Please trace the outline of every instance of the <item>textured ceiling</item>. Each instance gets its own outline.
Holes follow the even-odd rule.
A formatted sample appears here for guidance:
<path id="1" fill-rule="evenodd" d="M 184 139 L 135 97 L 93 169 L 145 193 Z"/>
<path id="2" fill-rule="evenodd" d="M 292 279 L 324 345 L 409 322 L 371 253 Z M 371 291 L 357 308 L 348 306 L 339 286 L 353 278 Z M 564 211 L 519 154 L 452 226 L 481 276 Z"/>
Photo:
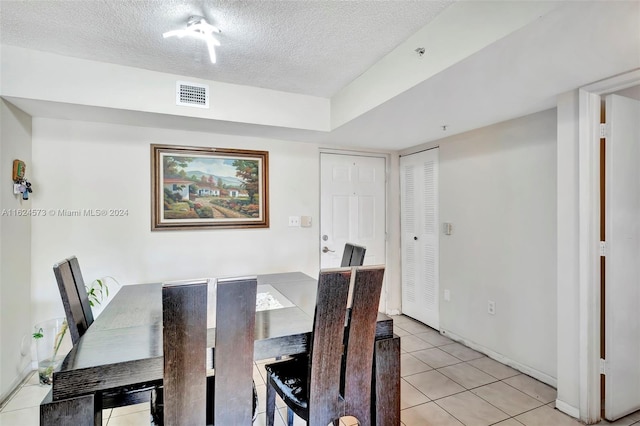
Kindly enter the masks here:
<path id="1" fill-rule="evenodd" d="M 380 59 L 400 45 L 403 53 L 408 45 L 415 65 L 412 42 L 436 43 L 445 51 L 465 48 L 464 23 L 475 17 L 491 29 L 514 22 L 501 14 L 491 15 L 492 19 L 478 18 L 477 9 L 502 5 L 519 10 L 548 5 L 548 11 L 477 51 L 470 51 L 458 61 L 328 132 L 158 114 L 15 98 L 9 100 L 32 116 L 109 122 L 156 127 L 177 128 L 318 143 L 333 146 L 389 150 L 401 150 L 488 125 L 554 107 L 557 95 L 617 74 L 640 69 L 640 0 L 626 1 L 459 1 L 415 1 L 393 0 L 350 1 L 331 0 L 233 1 L 118 0 L 48 1 L 0 1 L 0 43 L 193 77 L 330 98 L 365 71 L 378 67 Z M 182 27 L 193 14 L 203 15 L 222 30 L 217 65 L 210 64 L 204 43 L 194 40 L 162 39 L 162 32 Z M 415 35 L 447 21 L 448 37 L 422 39 Z M 395 77 L 377 79 L 380 87 L 388 87 Z"/>
<path id="2" fill-rule="evenodd" d="M 0 37 L 3 44 L 52 52 L 58 54 L 219 81 L 324 97 L 330 97 L 357 77 L 445 9 L 454 0 L 390 1 L 363 0 L 349 1 L 332 0 L 310 1 L 236 1 L 172 0 L 140 1 L 136 0 L 32 1 L 13 1 L 1 0 L 0 5 Z M 222 45 L 216 49 L 218 60 L 216 64 L 210 63 L 205 43 L 194 39 L 162 38 L 162 32 L 183 28 L 191 15 L 201 15 L 223 31 L 218 37 Z"/>

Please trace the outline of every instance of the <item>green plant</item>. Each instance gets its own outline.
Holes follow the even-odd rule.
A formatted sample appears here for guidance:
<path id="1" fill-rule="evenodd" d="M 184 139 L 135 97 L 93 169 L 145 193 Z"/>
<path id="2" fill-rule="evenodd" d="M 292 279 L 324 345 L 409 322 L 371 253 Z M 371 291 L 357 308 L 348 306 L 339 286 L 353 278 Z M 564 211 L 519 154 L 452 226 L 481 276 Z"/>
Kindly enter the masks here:
<path id="1" fill-rule="evenodd" d="M 103 300 L 109 296 L 109 289 L 107 283 L 107 279 L 111 279 L 117 283 L 114 277 L 107 276 L 99 279 L 95 279 L 90 285 L 92 286 L 86 287 L 90 305 L 92 307 L 96 306 L 101 304 Z"/>
<path id="2" fill-rule="evenodd" d="M 68 328 L 68 324 L 66 320 L 64 320 L 60 329 L 54 338 L 53 343 L 53 351 L 51 356 L 50 361 L 45 369 L 39 372 L 41 380 L 45 383 L 50 383 L 53 372 L 56 366 L 56 358 L 64 337 Z M 42 326 L 32 335 L 35 340 L 42 339 L 44 336 L 44 332 Z"/>
<path id="3" fill-rule="evenodd" d="M 51 383 L 52 374 L 57 364 L 57 355 L 65 335 L 68 329 L 68 324 L 65 319 L 53 340 L 52 354 L 48 360 L 40 360 L 45 362 L 46 367 L 40 366 L 39 372 L 41 383 L 47 384 Z M 89 301 L 90 306 L 94 307 L 97 305 L 101 305 L 104 300 L 109 297 L 109 288 L 107 282 L 108 278 L 112 280 L 117 284 L 119 283 L 114 277 L 109 276 L 93 280 L 90 286 L 85 286 Z M 45 338 L 43 328 L 39 327 L 32 335 L 35 340 L 39 340 Z M 47 344 L 44 340 L 41 343 Z"/>

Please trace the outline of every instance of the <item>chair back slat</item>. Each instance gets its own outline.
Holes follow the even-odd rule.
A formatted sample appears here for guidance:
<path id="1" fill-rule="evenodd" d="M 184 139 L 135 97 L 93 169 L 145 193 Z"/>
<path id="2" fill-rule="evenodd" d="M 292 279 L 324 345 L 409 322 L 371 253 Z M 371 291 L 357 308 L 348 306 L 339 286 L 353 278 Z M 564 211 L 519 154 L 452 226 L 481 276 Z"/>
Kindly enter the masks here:
<path id="1" fill-rule="evenodd" d="M 376 326 L 379 302 L 385 269 L 384 265 L 356 267 L 353 291 L 353 297 L 347 326 L 344 386 L 345 411 L 347 415 L 355 416 L 363 426 L 372 424 L 371 414 L 371 389 L 373 360 Z"/>
<path id="2" fill-rule="evenodd" d="M 65 312 L 72 342 L 75 345 L 94 320 L 84 282 L 77 258 L 73 256 L 54 265 L 53 270 L 58 286 Z"/>
<path id="3" fill-rule="evenodd" d="M 253 394 L 253 362 L 257 281 L 255 277 L 250 278 L 222 279 L 217 281 L 216 304 L 216 343 L 214 353 L 215 381 L 214 412 L 214 425 L 248 425 L 252 424 L 253 410 L 252 404 Z"/>
<path id="4" fill-rule="evenodd" d="M 76 287 L 81 303 L 82 308 L 87 324 L 90 325 L 93 323 L 94 319 L 84 279 L 83 278 L 78 260 L 75 256 L 71 256 L 73 257 L 68 258 L 69 263 Z"/>
<path id="5" fill-rule="evenodd" d="M 207 335 L 207 280 L 163 284 L 162 292 L 163 310 L 163 344 L 164 366 L 163 384 L 164 388 L 164 424 L 169 426 L 178 425 L 197 426 L 204 425 L 206 421 L 206 357 Z"/>
<path id="6" fill-rule="evenodd" d="M 343 255 L 341 262 L 341 267 L 346 267 L 351 266 L 351 258 L 353 254 L 353 250 L 354 246 L 350 243 L 346 243 L 344 248 Z"/>
<path id="7" fill-rule="evenodd" d="M 350 264 L 349 266 L 362 266 L 363 264 L 366 252 L 366 247 L 357 245 L 353 245 L 353 251 Z"/>
<path id="8" fill-rule="evenodd" d="M 356 266 L 362 266 L 366 252 L 366 247 L 346 242 L 341 263 L 341 267 Z"/>
<path id="9" fill-rule="evenodd" d="M 323 425 L 327 424 L 337 418 L 336 413 L 341 414 L 344 409 L 340 402 L 340 386 L 341 362 L 343 350 L 344 328 L 345 315 L 351 275 L 351 269 L 342 268 L 321 271 L 319 277 L 309 365 L 309 418 Z"/>

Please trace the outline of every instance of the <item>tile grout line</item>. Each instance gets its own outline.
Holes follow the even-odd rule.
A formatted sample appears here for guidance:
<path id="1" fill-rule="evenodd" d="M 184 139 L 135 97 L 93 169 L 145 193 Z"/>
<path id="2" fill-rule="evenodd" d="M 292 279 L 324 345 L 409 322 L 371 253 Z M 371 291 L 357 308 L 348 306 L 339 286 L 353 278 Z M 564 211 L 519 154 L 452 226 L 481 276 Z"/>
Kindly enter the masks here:
<path id="1" fill-rule="evenodd" d="M 489 373 L 471 364 L 469 366 L 495 379 L 495 381 L 471 388 L 467 388 L 463 385 L 452 378 L 441 372 L 438 370 L 451 366 L 458 365 L 486 357 L 486 355 L 465 361 L 441 349 L 442 351 L 455 358 L 460 360 L 460 362 L 437 368 L 434 368 L 426 362 L 411 354 L 414 352 L 435 348 L 439 348 L 443 346 L 450 345 L 451 343 L 441 345 L 435 345 L 431 348 L 403 352 L 412 356 L 432 369 L 411 374 L 405 376 L 401 376 L 402 379 L 412 376 L 431 371 L 436 371 L 458 385 L 464 387 L 463 391 L 453 393 L 433 400 L 417 388 L 407 381 L 408 384 L 429 400 L 427 403 L 420 404 L 404 408 L 403 410 L 429 403 L 430 402 L 434 402 L 438 407 L 464 425 L 462 421 L 453 414 L 448 411 L 437 402 L 438 401 L 451 396 L 461 394 L 465 392 L 469 392 L 507 416 L 507 418 L 490 424 L 494 424 L 511 419 L 519 424 L 523 424 L 514 417 L 519 416 L 547 405 L 547 404 L 540 400 L 515 387 L 504 381 L 505 380 L 525 373 L 519 372 L 515 375 L 500 379 Z M 471 391 L 485 386 L 499 382 L 503 383 L 513 389 L 529 397 L 538 401 L 540 405 L 512 416 L 485 399 Z M 403 330 L 409 333 L 408 335 L 416 337 L 415 333 L 411 333 L 404 329 Z M 430 342 L 425 342 L 430 344 Z"/>
<path id="2" fill-rule="evenodd" d="M 520 375 L 531 377 L 523 373 L 516 370 L 516 374 L 500 379 L 470 363 L 486 356 L 483 355 L 478 358 L 470 359 L 466 361 L 459 358 L 441 349 L 442 346 L 456 344 L 457 342 L 434 345 L 417 337 L 416 334 L 427 333 L 431 331 L 418 331 L 415 333 L 411 333 L 399 326 L 402 330 L 407 332 L 407 336 L 414 336 L 432 346 L 423 350 L 432 349 L 439 349 L 454 358 L 460 361 L 453 364 L 446 365 L 438 368 L 434 368 L 426 362 L 413 355 L 414 352 L 417 352 L 421 350 L 409 352 L 407 351 L 402 352 L 409 355 L 431 369 L 403 376 L 401 374 L 401 379 L 414 389 L 421 395 L 427 399 L 427 402 L 420 404 L 408 406 L 402 409 L 403 411 L 432 402 L 450 416 L 458 421 L 461 421 L 457 417 L 438 404 L 438 402 L 445 398 L 467 392 L 479 398 L 494 408 L 508 416 L 506 419 L 500 421 L 505 421 L 511 419 L 519 424 L 523 424 L 515 417 L 528 413 L 546 406 L 556 410 L 555 408 L 550 405 L 553 401 L 546 403 L 534 396 L 504 381 Z M 497 383 L 503 383 L 512 389 L 525 395 L 530 398 L 535 399 L 540 405 L 512 416 L 504 411 L 473 391 L 482 387 Z M 442 375 L 456 384 L 465 388 L 461 391 L 452 393 L 453 394 L 434 399 L 429 398 L 426 394 L 405 379 L 419 374 L 434 371 Z M 470 388 L 468 388 L 440 371 L 445 368 L 453 366 L 458 366 L 465 363 L 471 367 L 483 373 L 490 377 L 495 379 L 494 381 Z M 0 408 L 0 414 L 36 407 L 40 403 L 38 402 L 33 406 L 29 407 L 25 407 L 15 410 L 5 411 L 7 405 L 15 398 L 19 391 L 29 386 L 40 386 L 35 384 L 28 384 L 28 381 L 32 378 L 32 374 L 27 376 L 5 400 Z M 282 407 L 277 410 L 282 423 L 286 424 L 286 407 Z M 113 419 L 113 410 L 104 419 L 105 426 Z M 259 375 L 262 379 L 262 374 L 259 365 L 269 362 L 269 360 L 261 363 L 254 362 L 254 366 L 257 367 Z M 637 421 L 632 424 L 636 425 L 640 424 L 640 421 Z M 346 425 L 345 421 L 341 421 L 342 426 Z M 438 334 L 435 330 L 431 330 L 435 333 Z M 285 411 L 283 418 L 282 411 Z M 576 420 L 571 417 L 567 417 L 573 420 Z M 497 363 L 501 364 L 498 360 Z"/>

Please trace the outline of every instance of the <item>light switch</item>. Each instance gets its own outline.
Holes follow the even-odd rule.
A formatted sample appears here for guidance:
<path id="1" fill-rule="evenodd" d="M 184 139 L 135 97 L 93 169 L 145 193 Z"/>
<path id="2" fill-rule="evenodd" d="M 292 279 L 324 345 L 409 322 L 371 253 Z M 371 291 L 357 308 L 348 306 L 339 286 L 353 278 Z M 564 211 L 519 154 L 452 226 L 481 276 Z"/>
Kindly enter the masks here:
<path id="1" fill-rule="evenodd" d="M 444 223 L 443 224 L 443 231 L 445 235 L 451 235 L 453 231 L 453 224 L 451 223 L 446 222 Z"/>

